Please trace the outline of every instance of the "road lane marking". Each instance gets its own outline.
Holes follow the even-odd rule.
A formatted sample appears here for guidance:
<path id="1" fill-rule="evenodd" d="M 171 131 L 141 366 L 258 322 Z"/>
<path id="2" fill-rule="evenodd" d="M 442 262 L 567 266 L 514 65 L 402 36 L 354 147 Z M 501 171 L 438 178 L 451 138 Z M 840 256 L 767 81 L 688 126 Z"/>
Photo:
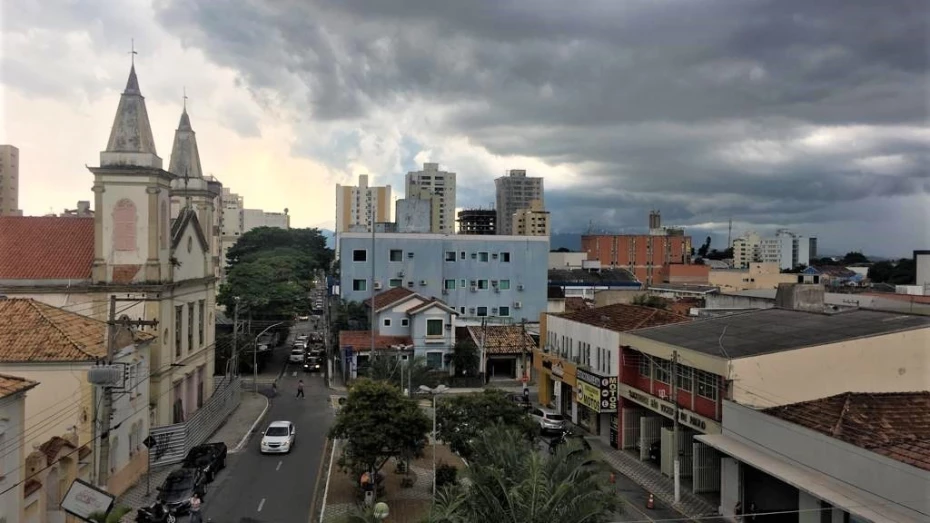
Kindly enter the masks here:
<path id="1" fill-rule="evenodd" d="M 277 463 L 276 471 L 279 471 L 283 463 L 283 461 L 279 461 L 278 465 Z"/>
<path id="2" fill-rule="evenodd" d="M 264 499 L 266 498 L 262 498 L 258 506 L 257 511 L 260 512 L 261 512 L 266 500 Z"/>

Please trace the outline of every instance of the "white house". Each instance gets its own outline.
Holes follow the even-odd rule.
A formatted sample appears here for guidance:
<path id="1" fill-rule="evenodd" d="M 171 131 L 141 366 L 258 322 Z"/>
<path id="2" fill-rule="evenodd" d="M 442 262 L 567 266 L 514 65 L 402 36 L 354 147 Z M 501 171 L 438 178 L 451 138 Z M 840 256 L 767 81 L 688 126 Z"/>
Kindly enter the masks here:
<path id="1" fill-rule="evenodd" d="M 26 420 L 25 398 L 27 392 L 37 386 L 37 382 L 16 376 L 0 374 L 0 448 L 4 449 L 0 459 L 0 517 L 0 521 L 11 523 L 22 520 L 24 495 L 24 476 L 23 465 L 25 458 L 25 448 L 21 442 Z"/>

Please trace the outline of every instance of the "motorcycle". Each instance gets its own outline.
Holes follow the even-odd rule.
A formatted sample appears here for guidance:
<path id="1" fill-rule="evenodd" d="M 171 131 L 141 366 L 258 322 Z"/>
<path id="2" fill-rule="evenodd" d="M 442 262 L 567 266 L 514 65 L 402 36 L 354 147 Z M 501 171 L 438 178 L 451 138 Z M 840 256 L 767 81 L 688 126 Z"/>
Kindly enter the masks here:
<path id="1" fill-rule="evenodd" d="M 565 427 L 558 436 L 550 440 L 548 448 L 550 454 L 556 454 L 558 447 L 568 442 L 570 438 L 576 438 L 575 434 L 569 429 Z M 584 450 L 592 450 L 589 442 L 583 438 L 578 438 L 581 442 Z"/>
<path id="2" fill-rule="evenodd" d="M 136 518 L 136 523 L 176 523 L 177 519 L 176 515 L 170 510 L 160 503 L 156 503 L 149 507 L 144 507 L 138 510 Z"/>

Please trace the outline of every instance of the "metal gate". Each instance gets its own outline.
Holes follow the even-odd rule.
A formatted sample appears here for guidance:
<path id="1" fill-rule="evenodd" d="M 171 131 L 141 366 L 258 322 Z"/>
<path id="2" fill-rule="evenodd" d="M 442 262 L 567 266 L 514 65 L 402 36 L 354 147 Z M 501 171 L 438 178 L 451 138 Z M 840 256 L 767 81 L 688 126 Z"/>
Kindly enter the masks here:
<path id="1" fill-rule="evenodd" d="M 686 429 L 679 429 L 679 433 L 678 450 L 677 454 L 680 462 L 680 476 L 684 478 L 692 477 L 693 473 L 693 450 L 692 446 L 693 436 L 693 432 Z M 663 474 L 670 477 L 674 476 L 674 461 L 676 454 L 674 450 L 674 429 L 669 427 L 664 427 L 662 430 L 661 439 L 662 445 L 660 469 Z"/>
<path id="2" fill-rule="evenodd" d="M 692 445 L 693 456 L 692 467 L 693 474 L 692 489 L 693 493 L 716 492 L 720 490 L 721 474 L 721 456 L 715 449 L 701 442 L 694 442 Z"/>
<path id="3" fill-rule="evenodd" d="M 149 432 L 155 443 L 149 450 L 150 468 L 177 463 L 183 460 L 189 450 L 207 440 L 227 418 L 240 403 L 242 388 L 237 377 L 229 381 L 224 379 L 217 384 L 214 393 L 187 422 L 152 428 Z"/>
<path id="4" fill-rule="evenodd" d="M 651 416 L 647 415 L 640 418 L 640 457 L 641 461 L 648 461 L 650 446 L 655 442 L 660 440 L 661 429 L 663 424 L 664 419 L 658 416 Z"/>
<path id="5" fill-rule="evenodd" d="M 640 443 L 640 420 L 644 414 L 643 409 L 628 408 L 624 407 L 622 410 L 622 428 L 621 449 L 627 449 L 638 448 Z"/>

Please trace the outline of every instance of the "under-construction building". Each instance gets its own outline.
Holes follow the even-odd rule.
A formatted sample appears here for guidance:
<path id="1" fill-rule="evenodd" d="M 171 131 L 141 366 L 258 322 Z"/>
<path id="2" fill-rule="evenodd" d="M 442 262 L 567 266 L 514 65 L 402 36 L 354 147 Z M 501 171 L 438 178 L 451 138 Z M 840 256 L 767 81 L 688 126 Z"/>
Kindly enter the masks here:
<path id="1" fill-rule="evenodd" d="M 497 214 L 496 210 L 473 209 L 465 209 L 458 212 L 458 220 L 459 228 L 458 233 L 469 235 L 493 235 L 497 234 Z"/>

